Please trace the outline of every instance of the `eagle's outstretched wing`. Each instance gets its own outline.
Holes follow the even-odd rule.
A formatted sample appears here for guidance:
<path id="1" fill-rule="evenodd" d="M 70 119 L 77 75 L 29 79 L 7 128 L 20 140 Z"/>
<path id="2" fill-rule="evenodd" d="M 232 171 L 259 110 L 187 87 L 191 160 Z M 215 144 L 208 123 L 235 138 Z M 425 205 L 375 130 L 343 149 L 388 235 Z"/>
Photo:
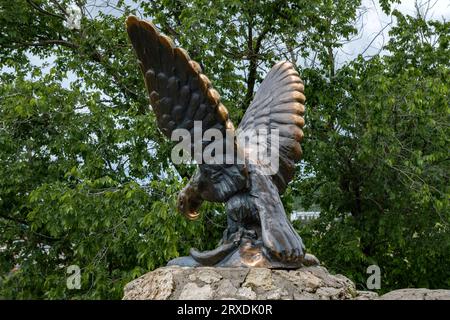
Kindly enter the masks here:
<path id="1" fill-rule="evenodd" d="M 191 137 L 194 137 L 193 131 L 194 121 L 202 121 L 202 135 L 207 129 L 215 128 L 225 134 L 225 130 L 235 130 L 229 118 L 227 109 L 220 101 L 220 97 L 217 91 L 211 87 L 209 79 L 203 74 L 199 64 L 190 59 L 186 51 L 181 48 L 175 47 L 170 38 L 160 34 L 154 25 L 131 15 L 126 22 L 128 34 L 137 56 L 143 73 L 153 109 L 156 115 L 159 128 L 170 139 L 173 130 L 183 128 L 191 131 Z"/>
<path id="2" fill-rule="evenodd" d="M 209 79 L 203 74 L 199 64 L 190 59 L 186 51 L 173 45 L 171 39 L 159 33 L 155 26 L 149 22 L 130 16 L 126 22 L 128 34 L 138 59 L 139 64 L 143 73 L 151 104 L 156 115 L 159 128 L 169 139 L 175 129 L 186 129 L 190 131 L 190 139 L 191 155 L 199 165 L 199 170 L 191 184 L 195 185 L 196 193 L 201 194 L 203 200 L 222 202 L 247 184 L 247 176 L 245 164 L 236 165 L 233 161 L 240 156 L 234 138 L 234 127 L 229 117 L 227 109 L 220 101 L 219 93 L 212 88 Z M 227 164 L 205 162 L 203 151 L 213 142 L 224 144 L 222 160 Z M 194 132 L 194 121 L 201 121 L 201 148 L 195 148 L 197 136 Z M 205 130 L 218 129 L 222 135 L 215 140 L 204 137 Z M 233 143 L 232 161 L 226 159 L 231 156 L 225 152 L 228 150 L 226 145 L 228 136 L 233 136 L 231 143 Z M 202 156 L 200 163 L 195 155 Z M 214 159 L 215 150 L 211 154 Z"/>
<path id="3" fill-rule="evenodd" d="M 292 180 L 295 170 L 295 162 L 301 158 L 302 150 L 300 144 L 303 137 L 303 133 L 302 128 L 304 124 L 303 118 L 305 98 L 303 81 L 301 80 L 292 63 L 283 61 L 276 64 L 267 75 L 257 92 L 254 99 L 245 114 L 238 128 L 238 132 L 247 132 L 251 131 L 255 132 L 262 129 L 270 132 L 275 129 L 279 131 L 279 168 L 277 172 L 271 176 L 273 182 L 277 187 L 280 194 L 284 191 L 288 183 Z M 270 147 L 270 140 L 267 146 Z M 245 149 L 247 146 L 240 146 Z"/>

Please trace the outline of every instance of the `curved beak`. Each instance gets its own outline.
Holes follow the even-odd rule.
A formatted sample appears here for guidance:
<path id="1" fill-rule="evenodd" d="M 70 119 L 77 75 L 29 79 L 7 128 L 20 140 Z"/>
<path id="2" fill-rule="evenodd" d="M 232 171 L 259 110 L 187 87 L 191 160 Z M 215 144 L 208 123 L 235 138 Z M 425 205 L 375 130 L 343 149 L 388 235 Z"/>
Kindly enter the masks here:
<path id="1" fill-rule="evenodd" d="M 198 219 L 200 215 L 198 210 L 203 201 L 198 195 L 195 190 L 194 190 L 188 185 L 179 193 L 178 200 L 178 211 L 182 214 L 189 220 L 193 221 Z"/>
<path id="2" fill-rule="evenodd" d="M 198 219 L 200 215 L 197 211 L 190 211 L 192 212 L 183 213 L 183 214 L 188 220 L 193 221 Z"/>

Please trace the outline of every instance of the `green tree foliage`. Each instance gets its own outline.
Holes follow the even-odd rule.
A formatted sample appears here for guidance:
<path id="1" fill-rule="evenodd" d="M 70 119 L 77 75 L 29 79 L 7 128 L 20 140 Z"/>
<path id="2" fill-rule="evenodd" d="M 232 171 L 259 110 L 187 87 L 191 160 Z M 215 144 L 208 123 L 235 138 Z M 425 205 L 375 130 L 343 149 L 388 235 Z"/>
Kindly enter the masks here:
<path id="1" fill-rule="evenodd" d="M 3 278 L 2 294 L 8 297 L 26 298 L 41 297 L 51 298 L 88 297 L 92 298 L 111 297 L 119 298 L 125 281 L 148 270 L 164 264 L 167 260 L 180 254 L 186 254 L 191 246 L 206 248 L 198 234 L 216 239 L 221 231 L 211 223 L 221 224 L 220 218 L 206 215 L 201 222 L 190 224 L 175 212 L 175 196 L 182 183 L 171 167 L 166 169 L 162 178 L 161 163 L 150 154 L 144 141 L 149 140 L 149 123 L 154 122 L 146 116 L 128 116 L 127 112 L 117 113 L 103 103 L 97 94 L 82 93 L 78 90 L 66 90 L 47 76 L 40 80 L 33 81 L 15 78 L 13 82 L 4 81 L 0 90 L 2 96 L 1 107 L 2 131 L 0 135 L 1 156 L 0 241 L 7 248 L 0 253 Z M 66 267 L 73 264 L 81 266 L 83 278 L 82 287 L 86 289 L 79 292 L 65 290 Z M 19 271 L 12 275 L 7 275 L 15 264 L 21 265 Z"/>
<path id="2" fill-rule="evenodd" d="M 94 6 L 99 1 L 79 0 L 0 0 L 0 298 L 120 298 L 124 284 L 147 271 L 163 265 L 171 258 L 187 254 L 190 247 L 209 249 L 215 246 L 225 225 L 222 205 L 204 204 L 200 221 L 188 222 L 175 211 L 175 196 L 192 172 L 190 166 L 174 166 L 170 161 L 171 146 L 157 129 L 136 61 L 126 36 L 124 21 L 130 13 L 150 18 L 200 63 L 219 91 L 235 123 L 239 122 L 265 72 L 279 59 L 297 60 L 306 83 L 308 102 L 304 162 L 299 168 L 299 175 L 283 198 L 287 209 L 299 198 L 303 206 L 320 205 L 322 218 L 307 226 L 299 226 L 309 248 L 331 269 L 346 274 L 363 286 L 367 264 L 377 263 L 383 270 L 383 289 L 411 286 L 449 287 L 449 240 L 448 184 L 449 23 L 429 22 L 395 13 L 398 23 L 386 48 L 387 55 L 366 60 L 359 58 L 336 70 L 335 51 L 357 31 L 355 25 L 360 1 L 340 0 L 274 0 L 262 1 L 216 0 L 105 1 L 103 6 Z M 81 290 L 68 290 L 66 268 L 71 265 L 80 265 L 82 278 Z M 67 8 L 74 4 L 82 11 L 80 28 L 71 28 L 67 23 Z M 393 1 L 379 1 L 387 13 Z"/>
<path id="3" fill-rule="evenodd" d="M 450 259 L 449 164 L 450 48 L 450 23 L 430 22 L 393 12 L 399 23 L 391 31 L 392 38 L 385 48 L 389 52 L 383 57 L 378 56 L 367 61 L 359 58 L 342 68 L 331 81 L 327 81 L 313 70 L 309 76 L 308 96 L 310 105 L 307 122 L 310 126 L 306 143 L 304 177 L 296 183 L 303 205 L 320 204 L 322 211 L 321 218 L 308 227 L 311 248 L 331 269 L 353 277 L 361 287 L 365 287 L 366 269 L 369 264 L 378 264 L 382 269 L 382 290 L 405 287 L 424 287 L 437 288 L 450 286 Z"/>
<path id="4" fill-rule="evenodd" d="M 2 33 L 0 56 L 2 68 L 0 91 L 0 182 L 0 264 L 2 279 L 0 296 L 20 298 L 120 298 L 124 283 L 148 270 L 163 265 L 171 258 L 187 254 L 190 247 L 213 248 L 225 224 L 224 217 L 214 213 L 221 207 L 205 206 L 205 215 L 199 222 L 189 223 L 175 211 L 175 195 L 185 182 L 169 161 L 170 146 L 156 129 L 154 115 L 147 112 L 148 100 L 136 62 L 127 40 L 124 25 L 126 13 L 118 17 L 98 12 L 95 18 L 83 16 L 81 30 L 71 30 L 64 25 L 63 12 L 56 4 L 68 4 L 54 1 L 2 1 L 0 5 Z M 82 290 L 66 289 L 66 268 L 70 265 L 80 265 L 82 277 Z M 33 66 L 30 59 L 54 59 L 46 66 Z M 15 265 L 20 266 L 18 272 L 10 272 Z M 68 74 L 73 81 L 66 81 Z"/>

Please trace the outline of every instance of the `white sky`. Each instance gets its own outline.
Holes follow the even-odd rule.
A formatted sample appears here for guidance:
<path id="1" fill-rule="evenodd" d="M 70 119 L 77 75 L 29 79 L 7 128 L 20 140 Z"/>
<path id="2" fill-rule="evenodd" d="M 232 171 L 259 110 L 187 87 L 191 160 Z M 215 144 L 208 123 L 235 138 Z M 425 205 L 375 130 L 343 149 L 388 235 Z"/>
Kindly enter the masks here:
<path id="1" fill-rule="evenodd" d="M 391 17 L 385 14 L 382 10 L 377 0 L 362 0 L 361 11 L 364 13 L 357 26 L 360 31 L 353 41 L 344 45 L 342 49 L 337 55 L 337 63 L 341 64 L 356 57 L 364 52 L 363 56 L 370 56 L 378 53 L 380 49 L 389 39 L 388 33 L 391 27 Z M 430 0 L 431 7 L 428 12 L 427 18 L 432 19 L 450 21 L 450 0 Z M 402 3 L 392 6 L 401 12 L 412 16 L 416 16 L 415 0 L 403 0 Z M 425 4 L 421 9 L 423 15 L 426 8 Z M 425 3 L 428 1 L 419 1 L 417 3 Z"/>

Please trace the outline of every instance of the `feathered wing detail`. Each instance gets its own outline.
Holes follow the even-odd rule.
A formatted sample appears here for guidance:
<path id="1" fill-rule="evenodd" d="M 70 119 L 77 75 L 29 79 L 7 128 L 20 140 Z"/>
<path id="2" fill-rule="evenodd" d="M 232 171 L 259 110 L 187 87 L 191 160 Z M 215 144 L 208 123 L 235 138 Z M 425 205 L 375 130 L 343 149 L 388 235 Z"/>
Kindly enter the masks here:
<path id="1" fill-rule="evenodd" d="M 159 128 L 170 139 L 173 130 L 183 128 L 189 130 L 193 139 L 193 131 L 194 121 L 202 121 L 202 135 L 205 130 L 213 128 L 218 129 L 223 133 L 227 130 L 235 130 L 229 118 L 227 109 L 220 101 L 220 97 L 217 91 L 211 87 L 210 81 L 203 73 L 198 63 L 190 59 L 186 51 L 181 48 L 175 47 L 170 38 L 160 34 L 152 23 L 130 16 L 126 22 L 128 34 L 139 61 L 140 67 L 143 73 L 151 104 L 156 115 Z"/>
<path id="2" fill-rule="evenodd" d="M 246 112 L 238 128 L 238 132 L 254 132 L 262 129 L 266 130 L 270 133 L 275 129 L 279 131 L 279 168 L 277 172 L 271 176 L 274 183 L 277 187 L 280 194 L 284 191 L 288 183 L 292 180 L 295 170 L 295 164 L 301 157 L 302 151 L 300 143 L 303 137 L 303 133 L 302 128 L 304 124 L 303 116 L 305 99 L 303 82 L 296 71 L 293 64 L 289 62 L 284 61 L 276 64 L 270 71 L 260 86 L 252 102 Z M 246 153 L 246 146 L 241 146 Z"/>
<path id="3" fill-rule="evenodd" d="M 226 138 L 226 133 L 234 137 L 234 127 L 229 117 L 227 109 L 220 101 L 220 97 L 217 91 L 212 88 L 210 81 L 203 73 L 198 63 L 190 59 L 186 51 L 181 48 L 175 47 L 170 38 L 160 34 L 152 23 L 130 16 L 126 22 L 128 34 L 137 56 L 140 67 L 143 73 L 151 104 L 156 117 L 159 128 L 169 139 L 175 129 L 186 129 L 190 131 L 191 147 L 191 154 L 198 161 L 198 156 L 203 156 L 203 151 L 214 141 L 216 146 L 219 142 L 224 142 L 223 155 L 223 160 L 230 156 L 226 151 L 225 141 L 215 136 L 216 140 L 204 137 L 205 130 L 216 129 L 221 133 L 221 138 Z M 205 163 L 199 165 L 199 177 L 195 183 L 196 192 L 202 195 L 203 200 L 223 202 L 235 192 L 247 185 L 247 175 L 245 165 L 234 165 L 228 160 L 228 165 Z M 202 148 L 194 148 L 197 136 L 194 132 L 194 121 L 201 121 L 202 130 L 201 135 Z M 233 157 L 240 157 L 239 152 L 233 138 Z"/>

